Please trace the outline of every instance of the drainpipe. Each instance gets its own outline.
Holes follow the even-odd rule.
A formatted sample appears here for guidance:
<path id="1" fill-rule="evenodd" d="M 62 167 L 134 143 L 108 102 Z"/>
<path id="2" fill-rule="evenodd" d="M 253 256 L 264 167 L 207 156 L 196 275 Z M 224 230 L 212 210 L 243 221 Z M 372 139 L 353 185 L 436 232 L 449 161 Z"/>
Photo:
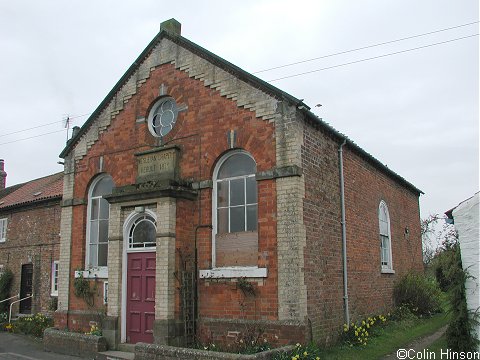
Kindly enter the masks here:
<path id="1" fill-rule="evenodd" d="M 339 161 L 340 190 L 341 210 L 342 239 L 342 246 L 343 268 L 344 302 L 344 312 L 345 320 L 346 324 L 350 324 L 350 319 L 348 297 L 348 283 L 347 264 L 347 260 L 346 233 L 345 206 L 344 182 L 343 163 L 343 146 L 347 143 L 345 138 L 343 142 L 339 147 L 338 151 Z"/>

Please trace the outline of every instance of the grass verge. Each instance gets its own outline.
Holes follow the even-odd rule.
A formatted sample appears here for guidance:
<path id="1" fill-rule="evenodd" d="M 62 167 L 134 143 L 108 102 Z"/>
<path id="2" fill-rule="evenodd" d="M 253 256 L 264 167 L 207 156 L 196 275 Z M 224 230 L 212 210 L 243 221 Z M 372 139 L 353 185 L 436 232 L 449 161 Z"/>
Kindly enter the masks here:
<path id="1" fill-rule="evenodd" d="M 378 359 L 403 347 L 418 338 L 429 335 L 433 333 L 449 322 L 449 314 L 441 313 L 428 318 L 411 319 L 393 322 L 378 332 L 378 336 L 372 337 L 368 345 L 362 347 L 358 346 L 351 347 L 344 345 L 339 345 L 321 353 L 322 360 L 333 360 L 366 359 L 364 360 Z"/>

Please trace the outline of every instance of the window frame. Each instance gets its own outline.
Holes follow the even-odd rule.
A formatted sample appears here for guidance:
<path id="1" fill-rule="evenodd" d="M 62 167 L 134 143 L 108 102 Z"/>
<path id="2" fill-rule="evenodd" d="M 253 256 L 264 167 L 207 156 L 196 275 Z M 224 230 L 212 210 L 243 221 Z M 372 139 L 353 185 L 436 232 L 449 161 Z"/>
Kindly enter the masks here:
<path id="1" fill-rule="evenodd" d="M 200 270 L 200 278 L 217 278 L 254 277 L 267 277 L 267 268 L 258 268 L 258 264 L 253 266 L 232 266 L 216 267 L 216 236 L 218 233 L 218 218 L 217 214 L 218 206 L 218 194 L 217 190 L 218 182 L 234 179 L 242 178 L 255 177 L 255 173 L 246 175 L 235 176 L 218 180 L 218 174 L 224 163 L 231 157 L 235 155 L 242 154 L 251 158 L 256 163 L 256 162 L 252 155 L 246 151 L 242 150 L 235 150 L 223 155 L 217 163 L 213 171 L 212 206 L 212 251 L 211 255 L 212 261 L 212 269 L 206 270 Z M 257 220 L 256 231 L 258 234 L 258 220 L 259 216 L 258 209 L 258 184 L 257 187 Z M 247 229 L 246 211 L 247 207 L 247 203 L 245 203 L 245 229 Z M 243 196 L 247 197 L 246 192 Z"/>
<path id="2" fill-rule="evenodd" d="M 0 218 L 0 243 L 2 243 L 6 242 L 7 238 L 7 232 L 8 222 L 8 218 Z"/>
<path id="3" fill-rule="evenodd" d="M 154 101 L 153 105 L 149 111 L 147 118 L 147 124 L 149 131 L 151 135 L 157 138 L 162 138 L 168 135 L 172 131 L 176 124 L 178 119 L 178 105 L 176 101 L 173 97 L 169 96 L 163 96 L 158 98 Z M 153 119 L 156 115 L 157 111 L 162 105 L 170 100 L 173 101 L 174 107 L 172 111 L 173 115 L 173 119 L 170 130 L 168 130 L 164 135 L 160 134 L 163 127 L 160 127 L 159 133 L 156 132 L 153 123 Z"/>
<path id="4" fill-rule="evenodd" d="M 103 179 L 107 177 L 111 178 L 113 185 L 112 190 L 114 186 L 113 179 L 108 173 L 103 173 L 96 177 L 90 184 L 88 192 L 86 228 L 86 234 L 85 241 L 86 239 L 85 260 L 85 269 L 94 271 L 88 271 L 90 277 L 92 276 L 100 278 L 108 277 L 108 231 L 110 215 L 110 203 L 108 209 L 108 217 L 107 221 L 108 225 L 107 230 L 107 266 L 98 266 L 98 246 L 97 249 L 97 265 L 90 264 L 90 247 L 91 225 L 92 199 L 102 199 L 104 195 L 92 197 L 93 192 L 97 184 Z M 97 243 L 100 244 L 100 241 Z"/>
<path id="5" fill-rule="evenodd" d="M 377 212 L 378 218 L 379 233 L 380 247 L 380 257 L 381 273 L 394 273 L 393 266 L 392 247 L 391 224 L 388 206 L 384 200 L 381 200 L 378 207 L 378 214 Z M 382 234 L 381 223 L 383 220 L 381 217 L 382 213 L 382 209 L 386 209 L 385 210 L 387 229 L 387 234 Z M 389 258 L 386 264 L 384 264 L 384 246 L 383 248 L 384 240 L 385 235 L 387 238 L 388 249 L 386 249 Z"/>
<path id="6" fill-rule="evenodd" d="M 51 296 L 59 297 L 58 296 L 58 285 L 59 265 L 59 260 L 56 260 L 52 262 L 51 273 Z"/>

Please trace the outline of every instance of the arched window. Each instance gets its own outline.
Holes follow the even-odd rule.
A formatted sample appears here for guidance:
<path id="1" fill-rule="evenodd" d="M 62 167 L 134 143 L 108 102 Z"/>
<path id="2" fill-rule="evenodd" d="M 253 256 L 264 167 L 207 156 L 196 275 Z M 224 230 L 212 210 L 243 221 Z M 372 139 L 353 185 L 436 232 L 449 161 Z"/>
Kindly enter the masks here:
<path id="1" fill-rule="evenodd" d="M 156 224 L 155 219 L 151 216 L 147 214 L 143 214 L 134 220 L 129 232 L 128 241 L 128 249 L 156 247 Z"/>
<path id="2" fill-rule="evenodd" d="M 111 176 L 104 174 L 95 179 L 91 184 L 88 195 L 88 209 L 87 214 L 88 218 L 87 227 L 87 235 L 86 264 L 87 268 L 98 267 L 107 267 L 108 243 L 109 206 L 109 203 L 102 196 L 111 194 L 114 186 Z"/>
<path id="3" fill-rule="evenodd" d="M 256 164 L 253 158 L 247 153 L 243 151 L 237 151 L 226 154 L 218 163 L 214 172 L 213 223 L 213 267 L 238 266 L 256 266 L 258 257 L 258 244 L 257 225 L 258 221 L 257 198 L 257 184 L 255 178 Z"/>
<path id="4" fill-rule="evenodd" d="M 387 270 L 392 270 L 392 254 L 391 243 L 390 220 L 388 208 L 386 203 L 382 200 L 380 203 L 378 211 L 379 223 L 380 246 L 381 248 L 381 265 L 382 269 Z"/>

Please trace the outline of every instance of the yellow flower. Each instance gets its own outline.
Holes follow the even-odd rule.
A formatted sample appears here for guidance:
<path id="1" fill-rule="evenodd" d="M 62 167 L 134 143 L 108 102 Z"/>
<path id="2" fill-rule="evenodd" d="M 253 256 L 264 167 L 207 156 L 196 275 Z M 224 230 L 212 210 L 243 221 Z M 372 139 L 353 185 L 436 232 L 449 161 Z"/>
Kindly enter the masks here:
<path id="1" fill-rule="evenodd" d="M 370 324 L 367 323 L 366 326 L 368 328 L 370 328 Z"/>
<path id="2" fill-rule="evenodd" d="M 308 354 L 306 350 L 303 354 L 305 356 L 309 355 Z"/>

